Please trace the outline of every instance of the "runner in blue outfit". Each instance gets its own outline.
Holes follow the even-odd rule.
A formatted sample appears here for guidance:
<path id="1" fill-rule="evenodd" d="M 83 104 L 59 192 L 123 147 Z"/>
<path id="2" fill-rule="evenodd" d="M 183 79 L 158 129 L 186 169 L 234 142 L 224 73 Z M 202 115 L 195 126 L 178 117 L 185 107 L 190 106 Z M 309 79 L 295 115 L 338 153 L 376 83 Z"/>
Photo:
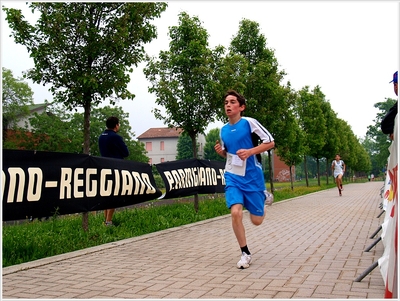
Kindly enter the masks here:
<path id="1" fill-rule="evenodd" d="M 242 95 L 233 90 L 229 90 L 225 95 L 225 100 L 224 104 L 225 112 L 229 120 L 222 128 L 220 132 L 220 141 L 216 141 L 215 150 L 221 156 L 226 158 L 225 173 L 225 179 L 226 183 L 225 190 L 226 203 L 231 212 L 232 224 L 234 233 L 241 249 L 241 258 L 237 264 L 237 268 L 248 268 L 252 259 L 247 244 L 243 222 L 243 206 L 250 212 L 250 218 L 252 223 L 257 226 L 263 222 L 265 215 L 264 207 L 266 199 L 266 188 L 261 164 L 257 159 L 257 155 L 273 148 L 275 144 L 272 136 L 256 119 L 248 117 L 242 117 L 244 111 L 246 107 L 246 100 Z M 252 142 L 262 140 L 260 144 Z"/>

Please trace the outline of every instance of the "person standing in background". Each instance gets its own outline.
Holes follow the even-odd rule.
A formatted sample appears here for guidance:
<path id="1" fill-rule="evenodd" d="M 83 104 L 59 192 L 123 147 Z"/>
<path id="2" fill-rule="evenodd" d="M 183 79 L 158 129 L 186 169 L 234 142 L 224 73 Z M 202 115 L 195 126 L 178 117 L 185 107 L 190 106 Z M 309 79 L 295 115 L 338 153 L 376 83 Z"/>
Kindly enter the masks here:
<path id="1" fill-rule="evenodd" d="M 106 125 L 107 129 L 103 131 L 99 137 L 98 142 L 100 153 L 102 157 L 106 157 L 119 159 L 123 159 L 129 155 L 129 151 L 127 146 L 120 135 L 117 134 L 120 128 L 119 118 L 112 116 L 106 120 Z M 105 226 L 113 226 L 112 219 L 115 209 L 104 209 L 105 221 Z"/>
<path id="2" fill-rule="evenodd" d="M 393 140 L 394 124 L 395 118 L 397 114 L 398 110 L 398 103 L 396 100 L 396 103 L 392 106 L 384 117 L 381 122 L 381 129 L 383 133 L 389 135 L 390 140 Z M 393 80 L 389 83 L 393 82 L 394 92 L 398 97 L 398 71 L 396 71 L 393 75 Z"/>

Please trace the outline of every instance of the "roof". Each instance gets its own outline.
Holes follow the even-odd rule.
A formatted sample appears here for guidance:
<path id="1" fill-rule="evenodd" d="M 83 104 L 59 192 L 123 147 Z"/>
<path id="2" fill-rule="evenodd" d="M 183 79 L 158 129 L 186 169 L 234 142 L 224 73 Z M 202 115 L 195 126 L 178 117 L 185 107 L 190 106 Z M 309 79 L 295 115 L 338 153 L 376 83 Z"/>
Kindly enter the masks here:
<path id="1" fill-rule="evenodd" d="M 139 139 L 160 138 L 179 138 L 180 134 L 183 132 L 183 128 L 175 128 L 164 127 L 160 128 L 151 128 L 146 131 L 136 138 Z"/>
<path id="2" fill-rule="evenodd" d="M 42 103 L 40 104 L 32 104 L 27 106 L 29 111 L 30 112 L 28 113 L 33 115 L 33 113 L 42 111 L 46 111 L 46 107 L 50 104 L 46 103 Z M 18 118 L 25 118 L 25 114 L 21 114 L 23 113 L 17 115 Z"/>
<path id="3" fill-rule="evenodd" d="M 49 104 L 45 103 L 41 103 L 39 104 L 33 104 L 28 106 L 29 110 L 31 111 L 39 109 L 44 108 Z"/>

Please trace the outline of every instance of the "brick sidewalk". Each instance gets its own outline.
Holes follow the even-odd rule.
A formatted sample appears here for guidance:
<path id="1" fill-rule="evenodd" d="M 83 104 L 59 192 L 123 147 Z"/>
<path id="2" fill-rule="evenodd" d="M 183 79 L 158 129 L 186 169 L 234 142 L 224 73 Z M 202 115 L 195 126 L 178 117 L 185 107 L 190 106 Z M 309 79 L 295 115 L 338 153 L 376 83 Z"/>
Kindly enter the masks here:
<path id="1" fill-rule="evenodd" d="M 143 299 L 183 298 L 210 299 L 254 298 L 269 299 L 311 298 L 338 299 L 384 299 L 384 283 L 378 266 L 360 282 L 353 281 L 383 255 L 383 245 L 381 241 L 368 252 L 363 251 L 376 240 L 369 238 L 383 222 L 384 214 L 379 217 L 380 192 L 383 182 L 378 181 L 359 184 L 347 184 L 340 198 L 336 188 L 277 203 L 267 209 L 267 218 L 259 228 L 251 225 L 247 211 L 244 218 L 248 244 L 253 256 L 253 262 L 249 269 L 237 270 L 236 263 L 240 257 L 240 251 L 233 233 L 229 215 L 100 246 L 19 265 L 3 268 L 3 298 L 44 299 L 92 299 L 96 298 Z"/>

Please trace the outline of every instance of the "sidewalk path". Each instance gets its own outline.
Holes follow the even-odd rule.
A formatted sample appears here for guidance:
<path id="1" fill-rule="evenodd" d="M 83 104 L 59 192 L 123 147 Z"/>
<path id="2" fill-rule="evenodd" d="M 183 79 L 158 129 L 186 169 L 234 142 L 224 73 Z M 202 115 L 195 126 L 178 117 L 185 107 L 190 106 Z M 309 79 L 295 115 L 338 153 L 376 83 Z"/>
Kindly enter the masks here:
<path id="1" fill-rule="evenodd" d="M 39 298 L 52 299 L 115 299 L 161 299 L 166 298 L 207 299 L 257 298 L 262 299 L 318 298 L 331 299 L 384 299 L 384 283 L 378 266 L 360 282 L 353 281 L 383 255 L 383 245 L 381 241 L 368 252 L 363 251 L 376 240 L 369 238 L 380 226 L 384 218 L 379 207 L 381 200 L 379 193 L 384 182 L 375 182 L 346 185 L 341 198 L 335 188 L 277 203 L 267 208 L 267 215 L 263 224 L 258 227 L 251 225 L 247 211 L 244 217 L 248 244 L 253 256 L 253 262 L 249 269 L 240 270 L 235 267 L 240 257 L 240 251 L 231 228 L 231 220 L 229 215 L 100 246 L 2 269 L 2 297 L 6 299 L 35 299 Z"/>

